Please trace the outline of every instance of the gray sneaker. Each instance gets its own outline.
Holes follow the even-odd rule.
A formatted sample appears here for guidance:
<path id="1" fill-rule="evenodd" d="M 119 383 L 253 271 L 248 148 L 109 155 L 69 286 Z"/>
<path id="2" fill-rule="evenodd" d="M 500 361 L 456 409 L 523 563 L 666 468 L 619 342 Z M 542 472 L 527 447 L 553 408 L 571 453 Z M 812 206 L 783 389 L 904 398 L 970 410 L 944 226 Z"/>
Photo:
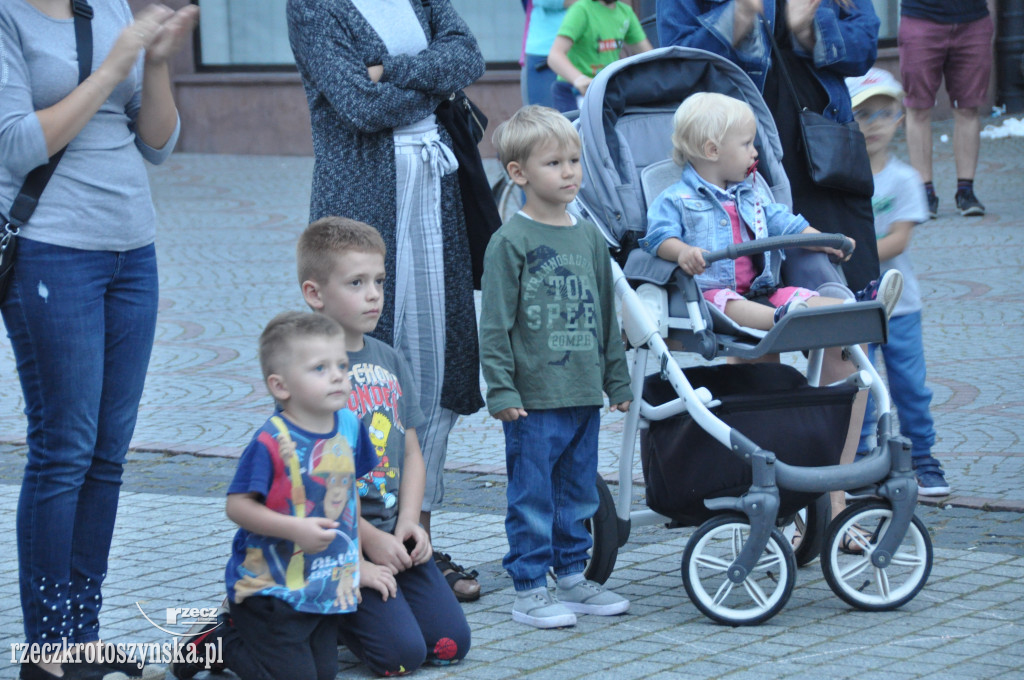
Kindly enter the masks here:
<path id="1" fill-rule="evenodd" d="M 514 621 L 544 629 L 574 626 L 576 622 L 576 616 L 571 610 L 553 598 L 546 588 L 542 590 L 534 590 L 517 594 L 513 607 L 512 614 Z"/>
<path id="2" fill-rule="evenodd" d="M 626 599 L 592 581 L 584 580 L 568 588 L 558 587 L 557 592 L 558 600 L 568 609 L 576 613 L 606 616 L 621 614 L 629 610 L 630 602 Z"/>
<path id="3" fill-rule="evenodd" d="M 870 282 L 867 287 L 855 294 L 857 301 L 878 301 L 883 305 L 887 318 L 890 317 L 901 297 L 903 289 L 903 277 L 901 271 L 894 269 L 889 269 L 878 279 Z"/>

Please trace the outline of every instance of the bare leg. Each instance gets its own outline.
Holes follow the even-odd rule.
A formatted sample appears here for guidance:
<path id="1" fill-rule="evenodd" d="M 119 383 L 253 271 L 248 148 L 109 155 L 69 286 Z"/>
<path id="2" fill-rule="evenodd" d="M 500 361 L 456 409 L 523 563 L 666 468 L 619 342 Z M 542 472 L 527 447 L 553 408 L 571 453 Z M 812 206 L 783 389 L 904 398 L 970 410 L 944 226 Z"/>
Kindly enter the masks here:
<path id="1" fill-rule="evenodd" d="M 774 324 L 774 318 L 775 308 L 744 299 L 742 300 L 729 300 L 725 306 L 725 314 L 732 320 L 745 327 L 763 330 L 770 330 Z"/>
<path id="2" fill-rule="evenodd" d="M 953 108 L 954 122 L 954 155 L 958 179 L 974 179 L 979 155 L 981 126 L 979 110 L 975 108 Z M 908 142 L 909 140 L 909 124 L 908 126 Z"/>
<path id="3" fill-rule="evenodd" d="M 911 165 L 920 175 L 923 182 L 932 181 L 932 143 L 931 120 L 931 109 L 907 109 L 906 133 L 908 153 Z"/>

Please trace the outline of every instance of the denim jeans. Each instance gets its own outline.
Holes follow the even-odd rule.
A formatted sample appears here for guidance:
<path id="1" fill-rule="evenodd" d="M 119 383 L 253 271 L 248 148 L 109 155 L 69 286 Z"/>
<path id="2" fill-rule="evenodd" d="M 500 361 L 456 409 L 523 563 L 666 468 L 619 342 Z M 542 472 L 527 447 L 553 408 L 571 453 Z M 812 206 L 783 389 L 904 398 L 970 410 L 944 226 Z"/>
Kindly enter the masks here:
<path id="1" fill-rule="evenodd" d="M 553 107 L 551 87 L 558 76 L 546 65 L 547 55 L 537 55 L 525 54 L 525 63 L 521 70 L 521 95 L 524 105 L 532 104 Z"/>
<path id="2" fill-rule="evenodd" d="M 27 642 L 88 642 L 99 638 L 100 587 L 106 573 L 124 459 L 133 432 L 154 336 L 158 296 L 156 257 L 153 245 L 126 252 L 86 251 L 20 239 L 12 283 L 1 310 L 15 356 L 28 420 L 26 467 L 17 510 L 17 536 L 20 590 Z"/>
<path id="3" fill-rule="evenodd" d="M 592 540 L 583 523 L 594 515 L 599 505 L 596 486 L 598 434 L 601 410 L 597 406 L 528 411 L 527 417 L 503 424 L 506 443 L 506 462 L 508 475 L 506 529 L 509 551 L 502 563 L 512 577 L 515 590 L 522 591 L 545 586 L 547 567 L 553 566 L 557 577 L 583 572 Z"/>
<path id="4" fill-rule="evenodd" d="M 573 85 L 565 81 L 555 80 L 551 85 L 551 100 L 553 108 L 563 113 L 578 110 L 580 107 L 577 99 L 579 92 Z"/>
<path id="5" fill-rule="evenodd" d="M 926 368 L 921 327 L 921 312 L 916 312 L 890 318 L 888 343 L 884 345 L 870 344 L 869 357 L 874 363 L 875 351 L 880 348 L 883 356 L 891 399 L 897 409 L 901 434 L 911 441 L 914 466 L 931 458 L 931 450 L 935 440 L 934 424 L 930 411 L 932 392 L 926 385 Z M 867 451 L 867 437 L 874 435 L 877 424 L 875 413 L 874 399 L 869 397 L 859 450 Z"/>

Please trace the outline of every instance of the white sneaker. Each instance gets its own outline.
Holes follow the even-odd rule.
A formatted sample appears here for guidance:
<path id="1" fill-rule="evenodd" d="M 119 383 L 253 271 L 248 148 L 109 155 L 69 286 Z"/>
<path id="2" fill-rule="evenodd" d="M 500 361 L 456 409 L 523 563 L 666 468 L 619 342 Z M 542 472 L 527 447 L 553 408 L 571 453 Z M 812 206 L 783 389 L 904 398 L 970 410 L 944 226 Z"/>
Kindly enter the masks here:
<path id="1" fill-rule="evenodd" d="M 608 616 L 621 614 L 629 610 L 630 602 L 626 599 L 605 588 L 599 584 L 585 579 L 567 588 L 559 585 L 557 589 L 557 598 L 568 610 L 581 614 Z"/>
<path id="2" fill-rule="evenodd" d="M 575 626 L 577 620 L 575 614 L 568 608 L 553 598 L 551 594 L 546 588 L 517 593 L 512 612 L 512 620 L 543 629 Z"/>
<path id="3" fill-rule="evenodd" d="M 876 300 L 883 305 L 887 318 L 891 317 L 892 313 L 900 299 L 903 291 L 903 277 L 901 272 L 895 269 L 890 269 L 883 274 L 880 279 L 873 281 L 861 291 L 856 294 L 858 301 L 867 301 Z"/>

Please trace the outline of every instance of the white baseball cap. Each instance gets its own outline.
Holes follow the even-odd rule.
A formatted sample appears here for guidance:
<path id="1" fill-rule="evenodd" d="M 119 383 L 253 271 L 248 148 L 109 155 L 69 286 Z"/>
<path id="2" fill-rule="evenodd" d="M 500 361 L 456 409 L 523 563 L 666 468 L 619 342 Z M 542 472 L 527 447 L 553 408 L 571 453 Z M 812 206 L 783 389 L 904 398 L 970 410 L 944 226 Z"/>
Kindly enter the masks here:
<path id="1" fill-rule="evenodd" d="M 872 67 L 863 76 L 846 78 L 845 82 L 849 90 L 853 107 L 857 107 L 870 97 L 881 95 L 888 96 L 902 103 L 904 92 L 901 86 L 892 74 L 882 68 Z"/>

